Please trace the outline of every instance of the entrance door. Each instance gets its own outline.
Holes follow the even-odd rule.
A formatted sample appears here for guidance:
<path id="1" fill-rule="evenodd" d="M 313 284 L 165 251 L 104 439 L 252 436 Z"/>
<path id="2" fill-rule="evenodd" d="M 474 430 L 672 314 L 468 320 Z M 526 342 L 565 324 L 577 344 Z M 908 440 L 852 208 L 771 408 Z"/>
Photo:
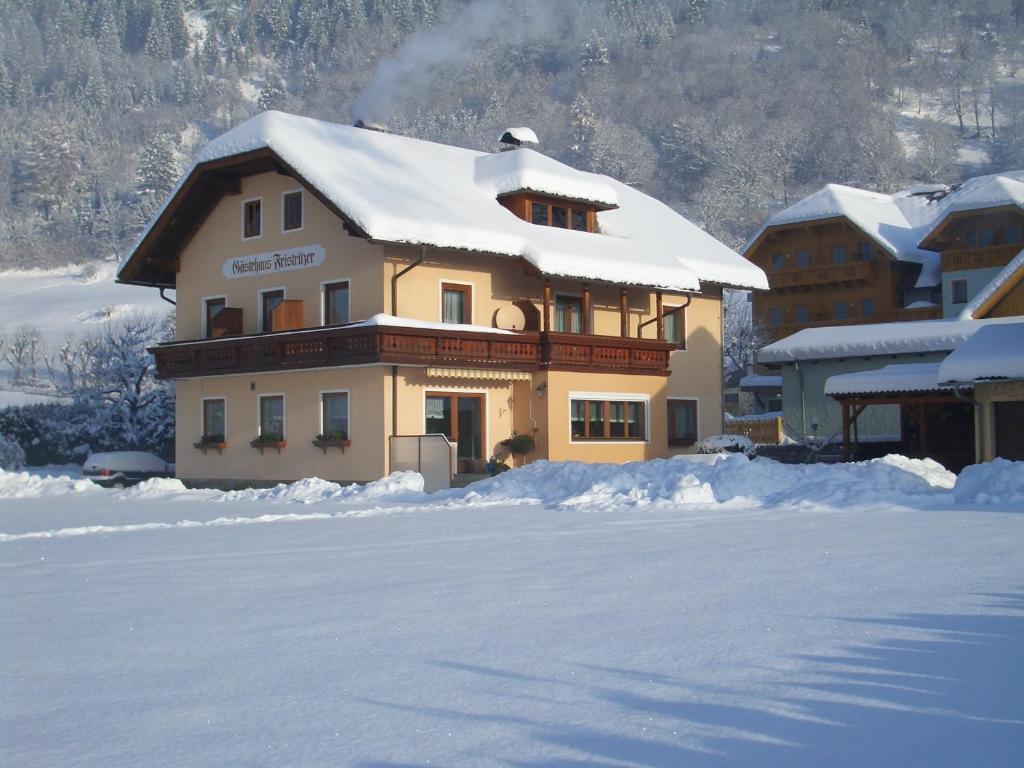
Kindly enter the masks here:
<path id="1" fill-rule="evenodd" d="M 443 433 L 457 446 L 458 471 L 464 473 L 483 473 L 485 464 L 483 431 L 484 411 L 484 394 L 473 394 L 427 392 L 425 403 L 425 433 Z"/>
<path id="2" fill-rule="evenodd" d="M 1024 432 L 1024 401 L 994 402 L 995 455 L 1009 460 L 1020 461 L 1024 460 L 1024 440 L 1021 436 Z"/>

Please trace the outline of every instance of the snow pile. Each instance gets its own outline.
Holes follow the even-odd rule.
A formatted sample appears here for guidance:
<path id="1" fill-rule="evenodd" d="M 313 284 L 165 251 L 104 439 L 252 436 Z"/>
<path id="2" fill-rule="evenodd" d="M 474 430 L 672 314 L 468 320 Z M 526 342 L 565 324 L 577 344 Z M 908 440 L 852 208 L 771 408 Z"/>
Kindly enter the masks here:
<path id="1" fill-rule="evenodd" d="M 282 483 L 268 489 L 250 489 L 224 492 L 215 501 L 265 501 L 309 504 L 323 502 L 360 502 L 374 500 L 401 501 L 424 501 L 424 481 L 421 474 L 414 472 L 395 472 L 388 476 L 364 485 L 343 485 L 314 477 L 287 484 Z"/>
<path id="2" fill-rule="evenodd" d="M 92 481 L 80 478 L 76 479 L 63 475 L 55 477 L 41 476 L 27 472 L 10 472 L 0 469 L 0 498 L 27 498 L 49 496 L 60 496 L 88 492 L 95 492 L 101 490 Z"/>
<path id="3" fill-rule="evenodd" d="M 1016 505 L 1019 511 L 1024 511 L 1024 462 L 1015 462 L 996 457 L 992 462 L 968 466 L 961 473 L 956 482 L 953 492 L 956 502 L 964 504 L 990 504 L 1003 506 Z"/>
<path id="4" fill-rule="evenodd" d="M 911 496 L 944 492 L 952 488 L 957 477 L 934 461 L 891 456 L 860 463 L 842 464 L 785 465 L 765 458 L 750 460 L 740 454 L 721 454 L 697 459 L 687 456 L 618 465 L 539 461 L 475 484 L 463 491 L 451 491 L 438 496 L 474 503 L 504 504 L 515 503 L 538 504 L 555 508 L 597 508 L 729 503 L 736 500 L 759 505 L 811 502 L 842 504 L 901 503 Z"/>
<path id="5" fill-rule="evenodd" d="M 164 498 L 177 494 L 188 494 L 192 493 L 180 480 L 173 478 L 155 477 L 143 481 L 119 493 L 119 498 L 136 499 L 143 499 Z"/>
<path id="6" fill-rule="evenodd" d="M 745 453 L 750 456 L 755 450 L 752 442 L 747 436 L 729 434 L 727 435 L 715 435 L 704 438 L 697 445 L 697 451 L 701 454 L 711 454 L 725 452 Z"/>

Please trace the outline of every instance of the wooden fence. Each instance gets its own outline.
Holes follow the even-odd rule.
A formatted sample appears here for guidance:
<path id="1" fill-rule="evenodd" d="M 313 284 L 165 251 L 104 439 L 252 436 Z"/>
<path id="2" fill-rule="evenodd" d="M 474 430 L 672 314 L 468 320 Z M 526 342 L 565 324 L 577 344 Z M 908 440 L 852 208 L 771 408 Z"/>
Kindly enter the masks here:
<path id="1" fill-rule="evenodd" d="M 764 418 L 749 417 L 725 422 L 725 434 L 742 435 L 747 437 L 756 445 L 763 445 L 767 444 L 776 445 L 781 444 L 783 433 L 782 416 L 772 416 Z"/>

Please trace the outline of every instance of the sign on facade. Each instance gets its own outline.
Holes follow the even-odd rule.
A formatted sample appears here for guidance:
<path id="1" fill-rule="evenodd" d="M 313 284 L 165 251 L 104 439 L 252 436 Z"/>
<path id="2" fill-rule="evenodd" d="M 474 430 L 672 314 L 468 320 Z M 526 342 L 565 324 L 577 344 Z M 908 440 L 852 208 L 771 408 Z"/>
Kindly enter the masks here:
<path id="1" fill-rule="evenodd" d="M 233 258 L 225 261 L 222 270 L 225 277 L 229 279 L 258 276 L 301 269 L 315 268 L 323 264 L 325 257 L 325 251 L 319 243 L 280 251 Z"/>

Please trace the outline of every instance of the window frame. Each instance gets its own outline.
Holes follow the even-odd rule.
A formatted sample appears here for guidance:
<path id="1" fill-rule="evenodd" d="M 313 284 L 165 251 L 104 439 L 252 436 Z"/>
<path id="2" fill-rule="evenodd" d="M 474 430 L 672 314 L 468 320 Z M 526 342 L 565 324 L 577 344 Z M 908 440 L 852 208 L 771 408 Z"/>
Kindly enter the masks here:
<path id="1" fill-rule="evenodd" d="M 258 323 L 259 333 L 269 333 L 273 331 L 266 328 L 267 322 L 269 318 L 265 318 L 265 300 L 264 295 L 268 293 L 273 293 L 280 292 L 282 301 L 286 300 L 287 296 L 285 286 L 280 286 L 261 289 L 258 290 Z"/>
<path id="2" fill-rule="evenodd" d="M 567 397 L 567 427 L 570 444 L 590 444 L 605 445 L 609 443 L 624 444 L 649 444 L 651 432 L 651 409 L 649 396 L 633 393 L 597 392 L 568 392 Z M 604 404 L 603 421 L 605 435 L 610 434 L 611 414 L 610 403 L 621 403 L 627 406 L 632 403 L 639 403 L 643 409 L 643 436 L 612 437 L 608 436 L 592 437 L 588 436 L 576 437 L 573 433 L 573 401 L 584 401 L 584 415 L 585 433 L 589 431 L 589 402 L 600 402 Z M 628 408 L 623 414 L 628 420 Z"/>
<path id="3" fill-rule="evenodd" d="M 666 305 L 663 305 L 663 327 L 669 316 L 667 312 L 669 310 L 678 309 L 674 316 L 679 319 L 680 329 L 680 340 L 677 344 L 675 341 L 668 339 L 667 332 L 665 335 L 665 340 L 675 344 L 678 351 L 686 351 L 687 347 L 687 311 L 688 307 L 685 305 Z"/>
<path id="4" fill-rule="evenodd" d="M 328 434 L 325 432 L 326 412 L 326 396 L 344 394 L 346 397 L 346 416 L 345 414 L 346 427 L 344 440 L 351 440 L 352 435 L 351 424 L 351 393 L 349 388 L 326 389 L 319 391 L 319 427 L 318 434 Z"/>
<path id="5" fill-rule="evenodd" d="M 558 333 L 563 333 L 571 335 L 583 335 L 583 330 L 588 327 L 588 323 L 592 318 L 584 318 L 584 305 L 582 292 L 578 294 L 563 291 L 555 293 L 552 297 L 551 306 L 552 317 L 551 322 L 553 332 Z M 580 311 L 580 329 L 579 334 L 570 330 L 558 330 L 557 326 L 558 322 L 558 305 L 559 299 L 567 299 L 571 300 L 573 304 L 578 304 Z M 593 328 L 592 322 L 589 327 Z"/>
<path id="6" fill-rule="evenodd" d="M 779 252 L 771 254 L 771 271 L 781 271 L 785 269 L 788 261 L 787 254 Z"/>
<path id="7" fill-rule="evenodd" d="M 241 213 L 240 232 L 242 241 L 253 241 L 261 239 L 263 235 L 263 229 L 262 224 L 263 220 L 262 201 L 262 195 L 241 200 Z M 258 234 L 252 235 L 246 235 L 246 219 L 247 207 L 252 203 L 259 203 L 259 216 L 258 218 L 259 230 Z"/>
<path id="8" fill-rule="evenodd" d="M 802 304 L 794 306 L 794 322 L 801 323 L 809 323 L 811 318 L 810 307 Z"/>
<path id="9" fill-rule="evenodd" d="M 452 444 L 456 446 L 456 463 L 458 462 L 457 447 L 459 436 L 457 423 L 458 411 L 458 402 L 459 397 L 478 399 L 482 401 L 481 409 L 481 456 L 486 458 L 487 448 L 490 443 L 489 429 L 490 391 L 486 389 L 478 391 L 469 388 L 432 387 L 423 389 L 421 401 L 421 423 L 426 431 L 426 400 L 430 397 L 451 397 L 451 421 L 450 426 L 453 436 L 446 436 Z"/>
<path id="10" fill-rule="evenodd" d="M 305 222 L 305 206 L 304 191 L 301 187 L 294 189 L 286 190 L 281 192 L 280 200 L 281 208 L 281 234 L 288 234 L 303 231 Z M 299 197 L 299 226 L 290 228 L 286 227 L 287 221 L 287 209 L 286 200 L 288 197 L 297 194 Z"/>
<path id="11" fill-rule="evenodd" d="M 228 414 L 226 405 L 227 397 L 220 394 L 220 396 L 205 396 L 201 397 L 200 419 L 200 442 L 206 442 L 209 436 L 207 432 L 207 404 L 210 402 L 221 402 L 223 405 L 223 431 L 220 442 L 226 442 L 228 427 Z"/>
<path id="12" fill-rule="evenodd" d="M 850 319 L 850 313 L 848 303 L 841 300 L 833 302 L 832 312 L 833 316 L 833 320 L 846 320 Z M 843 311 L 840 312 L 840 307 Z"/>
<path id="13" fill-rule="evenodd" d="M 227 295 L 212 295 L 202 297 L 201 302 L 201 322 L 202 326 L 201 330 L 203 338 L 212 338 L 210 334 L 210 318 L 208 306 L 208 302 L 215 301 L 224 301 L 223 309 L 227 308 Z"/>
<path id="14" fill-rule="evenodd" d="M 782 307 L 768 307 L 766 308 L 768 315 L 768 322 L 769 326 L 776 327 L 785 323 L 785 314 Z"/>
<path id="15" fill-rule="evenodd" d="M 830 256 L 832 265 L 839 265 L 848 263 L 849 253 L 845 244 L 837 244 L 832 247 Z"/>
<path id="16" fill-rule="evenodd" d="M 699 416 L 699 398 L 682 396 L 668 396 L 666 400 L 666 428 L 667 444 L 671 447 L 685 447 L 695 445 L 699 440 L 700 429 Z M 685 403 L 691 409 L 693 428 L 693 437 L 678 437 L 673 435 L 674 421 L 672 417 L 672 408 Z"/>
<path id="17" fill-rule="evenodd" d="M 350 278 L 346 277 L 320 281 L 320 293 L 321 309 L 320 318 L 322 327 L 333 327 L 350 323 L 352 314 L 351 309 L 352 282 Z M 344 283 L 349 294 L 348 303 L 348 310 L 346 319 L 342 323 L 330 324 L 327 321 L 328 307 L 329 305 L 327 300 L 328 288 Z"/>
<path id="18" fill-rule="evenodd" d="M 263 437 L 263 402 L 268 399 L 280 399 L 282 405 L 281 424 L 282 422 L 281 439 L 284 442 L 287 438 L 287 410 L 285 393 L 281 392 L 270 392 L 268 393 L 262 393 L 257 395 L 256 409 L 257 427 L 257 437 Z"/>
<path id="19" fill-rule="evenodd" d="M 528 197 L 526 201 L 528 208 L 528 222 L 538 226 L 546 226 L 558 229 L 565 229 L 571 231 L 592 233 L 596 231 L 596 218 L 592 207 L 577 201 L 570 200 Z M 554 208 L 562 208 L 566 210 L 566 222 L 564 226 L 555 226 L 554 221 Z M 547 215 L 545 223 L 534 221 L 534 206 L 546 207 Z M 574 212 L 583 214 L 584 229 L 576 229 L 573 225 Z"/>
<path id="20" fill-rule="evenodd" d="M 873 298 L 867 297 L 869 298 L 862 298 L 859 306 L 861 317 L 866 318 L 875 318 L 876 310 L 875 302 Z M 870 308 L 870 312 L 866 311 Z"/>
<path id="21" fill-rule="evenodd" d="M 813 260 L 810 251 L 806 249 L 802 249 L 797 251 L 796 255 L 797 265 L 798 268 L 810 268 L 813 264 Z"/>
<path id="22" fill-rule="evenodd" d="M 969 303 L 969 287 L 967 278 L 955 278 L 950 280 L 950 301 L 951 305 L 960 305 Z M 957 301 L 957 286 L 963 286 L 963 301 Z"/>
<path id="23" fill-rule="evenodd" d="M 473 310 L 473 296 L 475 286 L 473 282 L 443 279 L 439 281 L 439 319 L 442 324 L 452 324 L 473 325 L 474 315 Z M 446 290 L 463 294 L 463 319 L 461 323 L 450 323 L 444 319 L 444 298 Z"/>

